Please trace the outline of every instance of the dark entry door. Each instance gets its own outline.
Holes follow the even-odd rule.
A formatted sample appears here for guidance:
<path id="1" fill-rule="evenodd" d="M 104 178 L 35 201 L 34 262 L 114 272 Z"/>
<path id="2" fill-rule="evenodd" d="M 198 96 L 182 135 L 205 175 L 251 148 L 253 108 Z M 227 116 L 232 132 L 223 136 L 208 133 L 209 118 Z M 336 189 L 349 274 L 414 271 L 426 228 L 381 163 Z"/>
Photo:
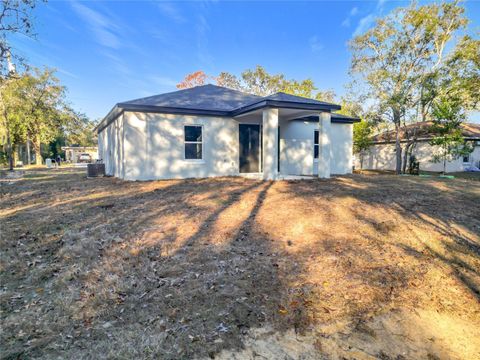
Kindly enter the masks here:
<path id="1" fill-rule="evenodd" d="M 255 173 L 260 172 L 261 141 L 261 136 L 260 125 L 248 124 L 239 124 L 239 155 L 240 173 Z"/>

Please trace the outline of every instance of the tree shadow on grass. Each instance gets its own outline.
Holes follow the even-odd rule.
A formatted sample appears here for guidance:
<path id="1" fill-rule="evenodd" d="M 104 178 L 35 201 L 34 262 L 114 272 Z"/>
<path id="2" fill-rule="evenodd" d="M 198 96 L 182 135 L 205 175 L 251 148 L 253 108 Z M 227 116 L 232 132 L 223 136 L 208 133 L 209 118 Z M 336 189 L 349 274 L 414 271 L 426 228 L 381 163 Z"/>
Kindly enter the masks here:
<path id="1" fill-rule="evenodd" d="M 363 206 L 352 207 L 349 215 L 363 224 L 370 226 L 379 235 L 394 238 L 400 224 L 402 228 L 401 236 L 392 244 L 426 261 L 433 259 L 439 260 L 453 271 L 461 282 L 480 300 L 480 284 L 471 281 L 461 273 L 465 271 L 476 277 L 480 276 L 480 209 L 477 204 L 480 197 L 480 193 L 474 183 L 466 181 L 448 181 L 402 178 L 390 176 L 373 177 L 369 176 L 342 177 L 328 183 L 310 182 L 292 183 L 284 191 L 314 201 L 313 195 L 322 191 L 337 200 L 351 198 Z M 404 241 L 401 237 L 414 239 L 415 246 Z M 416 233 L 421 226 L 420 236 Z M 383 212 L 383 216 L 378 215 Z"/>
<path id="2" fill-rule="evenodd" d="M 433 272 L 432 258 L 456 269 L 462 266 L 477 275 L 471 261 L 477 249 L 466 244 L 477 244 L 471 234 L 477 223 L 463 221 L 476 211 L 471 208 L 454 222 L 471 231 L 449 230 L 451 212 L 471 202 L 460 187 L 451 186 L 448 193 L 439 190 L 435 184 L 407 182 L 392 186 L 391 180 L 357 177 L 328 181 L 290 182 L 259 182 L 236 178 L 128 183 L 113 179 L 71 180 L 72 193 L 58 203 L 44 204 L 12 213 L 1 220 L 12 226 L 2 244 L 5 249 L 3 283 L 7 284 L 2 306 L 5 328 L 2 343 L 8 357 L 132 357 L 173 359 L 212 356 L 224 349 L 242 349 L 244 335 L 251 329 L 268 325 L 279 331 L 293 329 L 300 334 L 318 323 L 327 325 L 343 320 L 356 328 L 367 318 L 387 309 L 409 305 L 413 307 L 426 302 L 416 291 L 432 291 L 421 281 Z M 420 237 L 433 235 L 437 243 L 451 234 L 455 255 L 434 254 Z M 452 208 L 433 209 L 421 203 L 437 198 L 449 199 Z M 54 187 L 42 190 L 46 202 L 57 191 Z M 434 232 L 415 233 L 417 225 Z M 462 284 L 473 288 L 470 280 L 463 277 Z M 400 231 L 411 231 L 402 242 Z M 42 210 L 57 216 L 38 216 Z"/>

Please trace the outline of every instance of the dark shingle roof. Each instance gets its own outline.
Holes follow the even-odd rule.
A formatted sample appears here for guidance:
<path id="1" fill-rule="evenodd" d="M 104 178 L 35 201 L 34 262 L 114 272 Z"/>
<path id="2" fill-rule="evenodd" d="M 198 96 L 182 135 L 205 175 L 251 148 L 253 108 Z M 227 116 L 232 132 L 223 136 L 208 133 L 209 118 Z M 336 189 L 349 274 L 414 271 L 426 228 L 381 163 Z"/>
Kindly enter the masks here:
<path id="1" fill-rule="evenodd" d="M 242 112 L 244 109 L 249 111 L 254 108 L 267 106 L 273 104 L 277 105 L 281 103 L 294 106 L 302 106 L 311 108 L 317 106 L 326 109 L 339 109 L 338 105 L 298 96 L 288 94 L 281 92 L 269 96 L 263 97 L 254 95 L 219 86 L 209 84 L 164 94 L 157 95 L 119 103 L 118 106 L 126 108 L 144 108 L 145 110 L 157 108 L 198 110 L 212 112 L 225 112 L 225 116 L 229 112 Z"/>
<path id="2" fill-rule="evenodd" d="M 152 107 L 154 106 L 158 107 L 177 108 L 218 111 L 230 111 L 257 101 L 260 101 L 262 98 L 258 96 L 249 94 L 223 87 L 208 84 L 191 88 L 163 94 L 133 100 L 120 103 L 119 105 L 135 105 Z"/>
<path id="3" fill-rule="evenodd" d="M 106 126 L 123 111 L 157 112 L 162 113 L 220 116 L 236 116 L 251 111 L 268 107 L 287 108 L 317 111 L 327 111 L 338 110 L 342 107 L 338 105 L 307 98 L 292 95 L 281 92 L 265 97 L 258 96 L 215 85 L 210 84 L 187 89 L 118 103 L 100 123 L 97 127 L 97 131 L 101 131 Z M 347 122 L 346 118 L 339 122 Z"/>

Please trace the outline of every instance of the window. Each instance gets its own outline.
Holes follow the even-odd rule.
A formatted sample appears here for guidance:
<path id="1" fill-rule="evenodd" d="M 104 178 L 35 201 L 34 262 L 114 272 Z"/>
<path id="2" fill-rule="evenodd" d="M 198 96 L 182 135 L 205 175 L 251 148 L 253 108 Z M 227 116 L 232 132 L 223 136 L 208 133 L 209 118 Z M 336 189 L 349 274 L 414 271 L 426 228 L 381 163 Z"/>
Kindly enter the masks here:
<path id="1" fill-rule="evenodd" d="M 314 133 L 314 159 L 318 159 L 319 155 L 319 130 L 315 130 Z"/>
<path id="2" fill-rule="evenodd" d="M 470 163 L 470 155 L 465 155 L 467 156 L 463 156 L 463 163 Z"/>
<path id="3" fill-rule="evenodd" d="M 203 151 L 202 126 L 185 126 L 184 129 L 185 156 L 185 160 L 203 160 Z"/>

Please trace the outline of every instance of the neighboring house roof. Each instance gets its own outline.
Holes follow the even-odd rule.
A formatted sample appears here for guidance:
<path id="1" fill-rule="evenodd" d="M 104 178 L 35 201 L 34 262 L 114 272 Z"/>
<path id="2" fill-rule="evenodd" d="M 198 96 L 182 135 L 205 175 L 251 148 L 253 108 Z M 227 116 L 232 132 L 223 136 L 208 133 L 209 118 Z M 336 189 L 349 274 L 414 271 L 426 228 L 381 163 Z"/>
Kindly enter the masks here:
<path id="1" fill-rule="evenodd" d="M 96 150 L 99 148 L 96 146 L 62 146 L 61 149 L 62 150 Z"/>
<path id="2" fill-rule="evenodd" d="M 266 107 L 289 108 L 308 110 L 329 111 L 341 109 L 339 105 L 279 92 L 270 96 L 262 97 L 219 86 L 209 84 L 177 91 L 118 103 L 100 123 L 97 127 L 97 131 L 101 131 L 123 111 L 136 111 L 196 115 L 225 116 L 234 116 Z M 351 122 L 358 121 L 357 119 L 345 117 L 342 122 Z"/>
<path id="3" fill-rule="evenodd" d="M 401 129 L 400 134 L 401 141 L 404 141 L 415 136 L 419 140 L 428 140 L 434 137 L 435 133 L 432 128 L 433 122 L 429 121 L 419 122 L 407 125 Z M 480 140 L 480 124 L 464 123 L 461 125 L 463 137 L 468 140 Z M 396 134 L 394 130 L 389 130 L 376 135 L 373 138 L 374 143 L 394 142 L 395 140 Z"/>

